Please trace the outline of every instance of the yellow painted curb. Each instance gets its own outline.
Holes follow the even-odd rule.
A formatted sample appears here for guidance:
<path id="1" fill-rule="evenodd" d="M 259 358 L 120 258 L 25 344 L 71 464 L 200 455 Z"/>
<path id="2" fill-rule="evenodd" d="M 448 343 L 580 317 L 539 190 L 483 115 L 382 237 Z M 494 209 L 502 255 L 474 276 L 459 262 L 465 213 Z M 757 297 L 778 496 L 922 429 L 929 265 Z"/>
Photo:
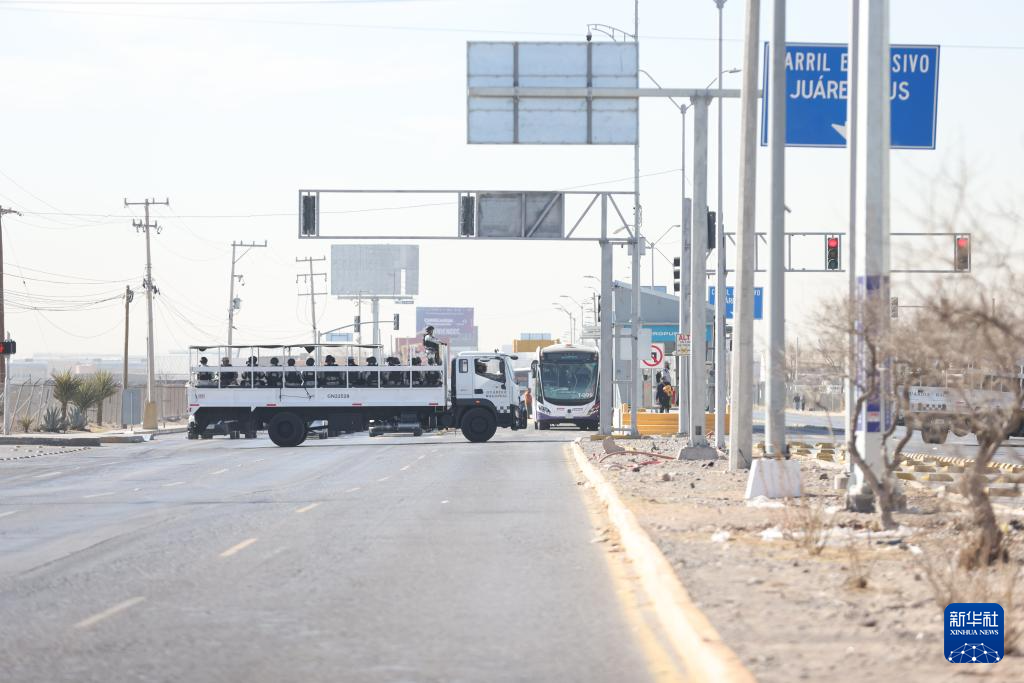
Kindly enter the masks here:
<path id="1" fill-rule="evenodd" d="M 607 508 L 610 520 L 615 526 L 627 555 L 633 563 L 644 590 L 653 604 L 659 619 L 680 660 L 695 680 L 719 683 L 755 683 L 756 679 L 722 639 L 705 615 L 695 606 L 668 561 L 654 542 L 642 528 L 635 516 L 624 504 L 613 487 L 589 461 L 577 442 L 573 442 L 572 450 L 577 464 Z"/>

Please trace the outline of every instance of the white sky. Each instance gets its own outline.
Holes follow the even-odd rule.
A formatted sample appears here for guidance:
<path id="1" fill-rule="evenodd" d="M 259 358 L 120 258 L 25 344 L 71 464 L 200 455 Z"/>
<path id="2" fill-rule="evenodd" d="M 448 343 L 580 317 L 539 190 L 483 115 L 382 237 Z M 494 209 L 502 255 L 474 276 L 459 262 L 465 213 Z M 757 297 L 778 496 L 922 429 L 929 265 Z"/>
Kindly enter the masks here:
<path id="1" fill-rule="evenodd" d="M 467 40 L 582 40 L 588 21 L 632 28 L 633 3 L 628 0 L 425 0 L 415 1 L 228 6 L 224 3 L 0 3 L 0 203 L 26 213 L 3 218 L 7 326 L 19 343 L 20 357 L 64 352 L 117 353 L 122 344 L 123 306 L 116 298 L 90 311 L 31 311 L 24 305 L 75 308 L 78 302 L 114 297 L 141 282 L 145 247 L 121 201 L 170 197 L 172 207 L 154 210 L 164 232 L 153 239 L 158 354 L 225 337 L 231 240 L 269 240 L 271 248 L 252 251 L 239 266 L 245 276 L 236 342 L 309 338 L 308 298 L 298 298 L 296 256 L 328 256 L 331 242 L 296 239 L 296 192 L 299 188 L 556 189 L 610 181 L 599 188 L 631 190 L 632 150 L 627 147 L 502 147 L 466 145 L 465 57 Z M 1011 1 L 893 0 L 891 41 L 942 45 L 937 150 L 893 152 L 893 231 L 920 229 L 910 215 L 928 209 L 931 178 L 965 160 L 972 173 L 980 206 L 1019 202 L 1024 129 L 1018 121 L 1024 104 L 1017 84 L 1024 64 L 1024 3 Z M 522 331 L 566 332 L 567 318 L 550 305 L 560 294 L 589 297 L 583 275 L 599 273 L 597 245 L 433 242 L 421 246 L 421 305 L 474 306 L 483 348 L 508 343 Z M 716 74 L 716 13 L 713 0 L 641 1 L 641 65 L 666 86 L 704 87 Z M 645 232 L 657 236 L 679 221 L 679 114 L 666 102 L 648 99 L 641 106 L 641 166 Z M 788 230 L 845 230 L 847 156 L 840 150 L 793 149 L 787 155 Z M 790 0 L 788 38 L 800 42 L 844 42 L 847 34 L 846 1 Z M 845 288 L 845 275 L 791 275 L 787 281 L 787 317 L 793 337 L 821 297 Z M 735 228 L 738 101 L 725 108 L 725 223 Z M 744 2 L 729 0 L 725 7 L 725 68 L 740 66 Z M 322 330 L 351 322 L 354 305 L 321 297 Z M 984 244 L 975 239 L 975 268 L 984 267 L 984 253 L 1005 253 L 1016 235 L 998 231 Z M 759 231 L 767 228 L 767 151 L 759 155 Z M 141 295 L 133 306 L 132 353 L 144 350 L 144 308 Z M 383 317 L 402 312 L 402 336 L 415 333 L 412 307 L 383 307 Z M 655 283 L 671 286 L 671 268 L 658 256 Z M 616 278 L 630 277 L 625 250 L 616 252 Z M 922 295 L 897 278 L 893 289 L 907 301 Z M 770 2 L 765 0 L 762 40 L 770 36 Z M 659 245 L 671 254 L 679 249 L 673 234 Z M 644 283 L 650 283 L 650 261 L 644 260 Z M 710 201 L 714 208 L 714 144 Z M 738 74 L 724 82 L 738 88 Z"/>

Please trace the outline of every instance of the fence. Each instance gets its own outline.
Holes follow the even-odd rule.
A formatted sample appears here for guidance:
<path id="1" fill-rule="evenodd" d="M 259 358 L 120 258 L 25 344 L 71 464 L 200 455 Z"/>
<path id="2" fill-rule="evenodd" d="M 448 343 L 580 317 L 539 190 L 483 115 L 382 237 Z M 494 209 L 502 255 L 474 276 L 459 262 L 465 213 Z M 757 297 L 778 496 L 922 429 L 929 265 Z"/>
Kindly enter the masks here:
<path id="1" fill-rule="evenodd" d="M 53 382 L 49 380 L 36 380 L 19 383 L 11 383 L 9 387 L 9 402 L 12 409 L 12 417 L 9 424 L 12 431 L 20 430 L 19 420 L 23 418 L 32 418 L 33 428 L 37 428 L 46 410 L 51 406 L 59 407 L 59 403 L 53 398 Z M 154 386 L 154 399 L 157 405 L 157 412 L 159 421 L 176 421 L 184 419 L 188 416 L 188 405 L 186 387 L 183 383 L 157 382 Z M 102 403 L 103 424 L 120 425 L 122 417 L 122 404 L 126 392 L 119 386 L 117 392 Z M 96 424 L 98 409 L 96 405 L 88 410 L 88 421 Z M 129 401 L 132 391 L 140 391 L 135 387 L 128 387 Z M 6 403 L 0 403 L 0 409 L 5 413 L 7 408 Z M 141 421 L 136 419 L 135 425 Z M 145 393 L 144 386 L 141 391 Z"/>

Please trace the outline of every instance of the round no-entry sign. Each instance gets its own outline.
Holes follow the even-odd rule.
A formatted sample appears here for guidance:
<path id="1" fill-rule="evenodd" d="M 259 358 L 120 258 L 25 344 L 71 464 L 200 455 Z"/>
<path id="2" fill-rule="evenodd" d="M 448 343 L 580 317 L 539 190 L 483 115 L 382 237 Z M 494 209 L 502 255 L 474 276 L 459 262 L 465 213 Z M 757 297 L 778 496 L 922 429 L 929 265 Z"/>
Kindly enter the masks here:
<path id="1" fill-rule="evenodd" d="M 646 367 L 658 367 L 662 362 L 664 357 L 664 353 L 660 346 L 652 344 L 650 354 L 650 360 L 644 360 L 643 362 Z"/>

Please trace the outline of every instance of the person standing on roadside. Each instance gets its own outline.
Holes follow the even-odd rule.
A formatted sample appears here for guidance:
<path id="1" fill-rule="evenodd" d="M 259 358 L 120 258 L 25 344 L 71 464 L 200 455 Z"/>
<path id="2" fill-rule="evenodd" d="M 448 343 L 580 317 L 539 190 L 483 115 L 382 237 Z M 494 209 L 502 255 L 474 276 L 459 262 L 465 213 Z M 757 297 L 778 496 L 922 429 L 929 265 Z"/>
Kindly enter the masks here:
<path id="1" fill-rule="evenodd" d="M 663 378 L 657 389 L 656 395 L 656 399 L 659 405 L 659 412 L 664 413 L 669 412 L 672 400 L 671 393 L 672 389 L 667 379 Z"/>

